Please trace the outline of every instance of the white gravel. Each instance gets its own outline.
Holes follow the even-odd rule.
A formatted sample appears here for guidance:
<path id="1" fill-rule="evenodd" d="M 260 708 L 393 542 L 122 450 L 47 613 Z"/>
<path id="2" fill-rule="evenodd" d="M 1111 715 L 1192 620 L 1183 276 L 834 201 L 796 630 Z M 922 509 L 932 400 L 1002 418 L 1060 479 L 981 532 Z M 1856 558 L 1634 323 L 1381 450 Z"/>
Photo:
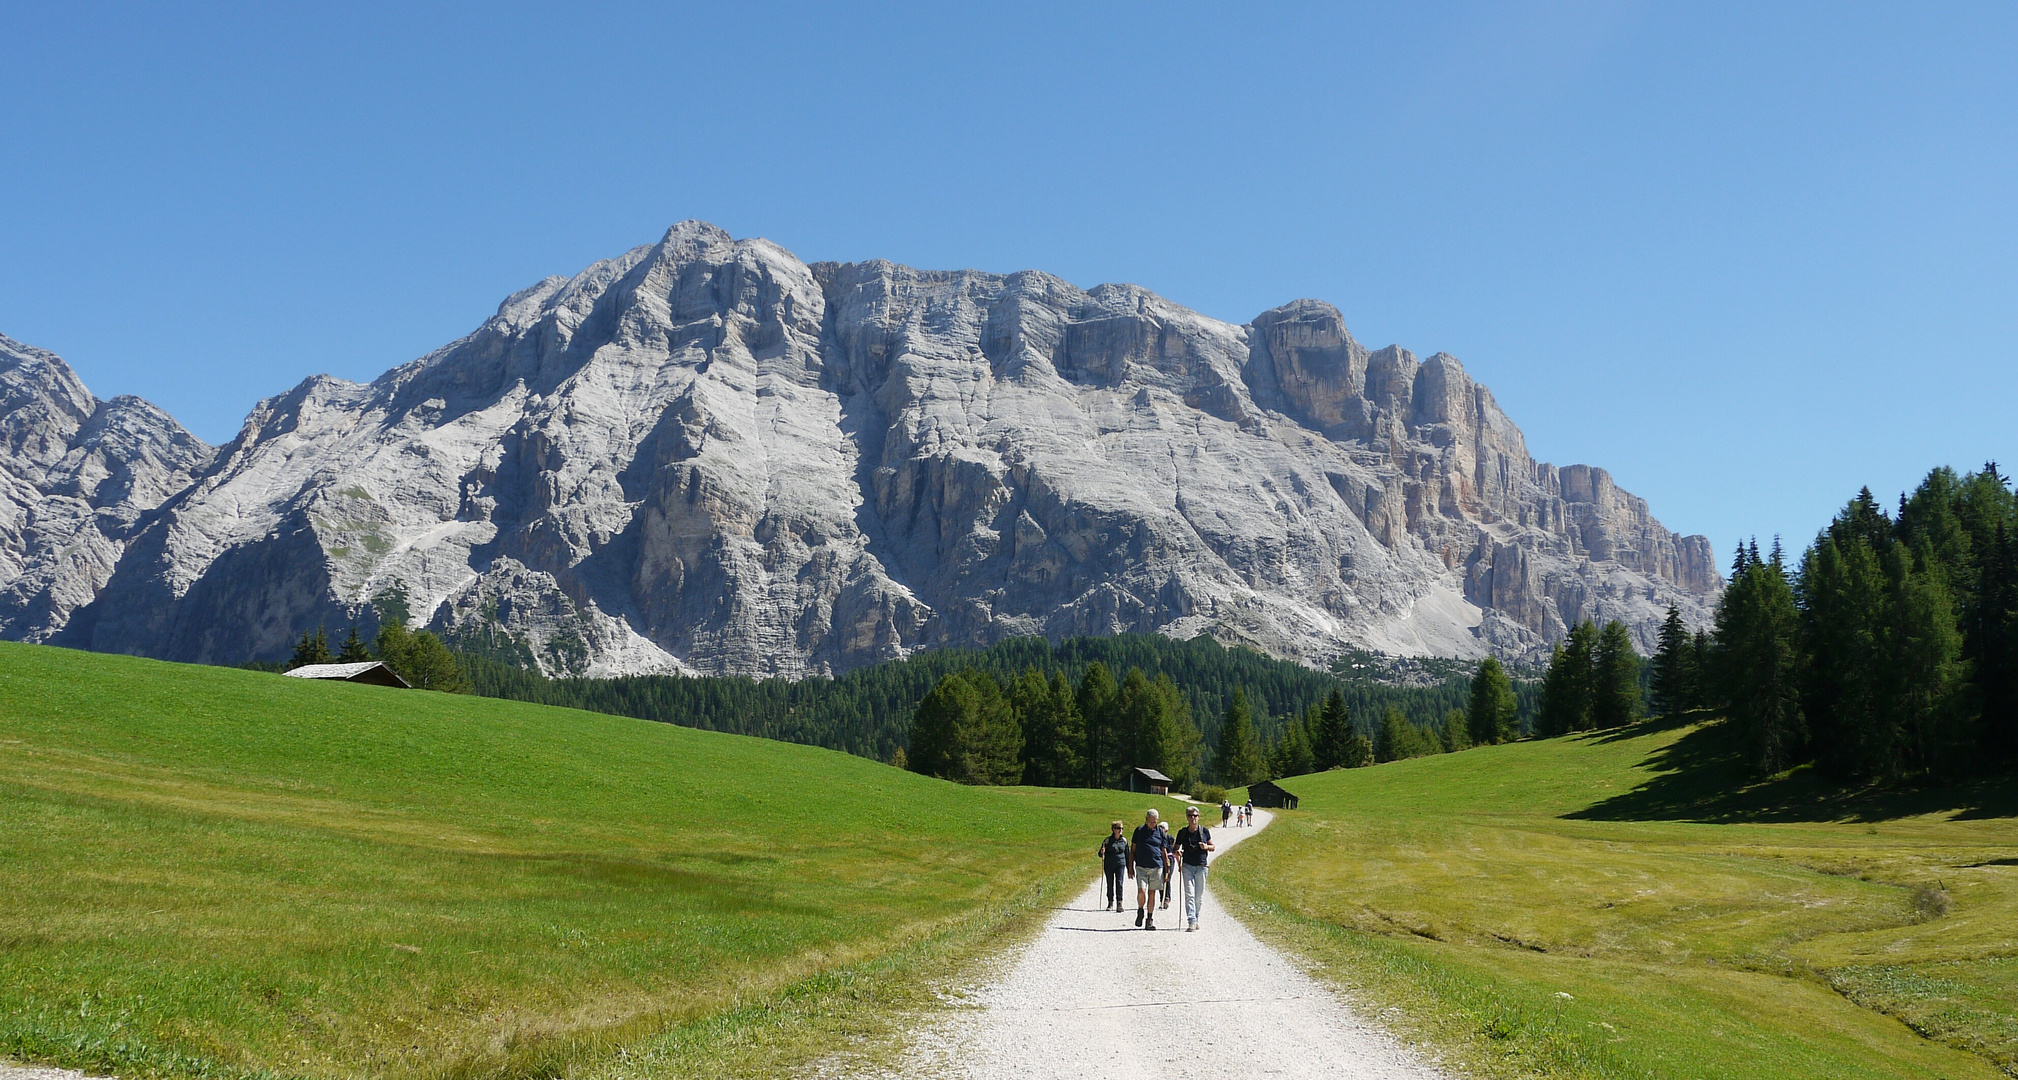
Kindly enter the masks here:
<path id="1" fill-rule="evenodd" d="M 92 1078 L 81 1072 L 53 1067 L 24 1065 L 0 1059 L 0 1080 L 109 1080 L 109 1078 Z"/>
<path id="2" fill-rule="evenodd" d="M 1126 914 L 1101 910 L 1102 884 L 1098 881 L 1050 919 L 1034 943 L 1002 963 L 1001 971 L 973 995 L 978 1009 L 958 1012 L 924 1029 L 898 1075 L 963 1077 L 984 1080 L 1162 1075 L 1238 1078 L 1319 1077 L 1353 1080 L 1445 1080 L 1446 1075 L 1355 1014 L 1344 1002 L 1226 914 L 1208 884 L 1200 931 L 1186 932 L 1176 891 L 1154 934 L 1134 929 L 1132 882 Z M 1256 810 L 1256 828 L 1213 828 L 1220 854 L 1266 826 L 1270 815 Z"/>

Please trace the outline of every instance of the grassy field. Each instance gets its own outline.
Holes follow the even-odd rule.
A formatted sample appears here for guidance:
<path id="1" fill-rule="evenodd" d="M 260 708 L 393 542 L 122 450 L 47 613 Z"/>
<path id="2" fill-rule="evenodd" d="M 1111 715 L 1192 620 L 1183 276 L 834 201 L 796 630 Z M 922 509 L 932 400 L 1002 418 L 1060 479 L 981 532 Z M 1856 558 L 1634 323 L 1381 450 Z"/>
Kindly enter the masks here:
<path id="1" fill-rule="evenodd" d="M 1712 1078 L 1960 1078 L 2018 1075 L 2018 804 L 2018 785 L 1844 798 L 1802 773 L 1746 788 L 1721 725 L 1645 725 L 1619 733 L 1512 744 L 1284 781 L 1302 804 L 1214 870 L 1263 934 L 1295 951 L 1403 1030 L 1480 1076 Z"/>
<path id="2" fill-rule="evenodd" d="M 962 788 L 831 751 L 513 702 L 329 683 L 0 643 L 0 964 L 0 1056 L 137 1075 L 437 1077 L 767 1075 L 841 1045 L 882 1045 L 896 1016 L 930 998 L 930 981 L 1017 931 L 1046 901 L 1095 873 L 1091 852 L 1112 816 L 1139 814 L 1145 797 L 1108 792 Z"/>

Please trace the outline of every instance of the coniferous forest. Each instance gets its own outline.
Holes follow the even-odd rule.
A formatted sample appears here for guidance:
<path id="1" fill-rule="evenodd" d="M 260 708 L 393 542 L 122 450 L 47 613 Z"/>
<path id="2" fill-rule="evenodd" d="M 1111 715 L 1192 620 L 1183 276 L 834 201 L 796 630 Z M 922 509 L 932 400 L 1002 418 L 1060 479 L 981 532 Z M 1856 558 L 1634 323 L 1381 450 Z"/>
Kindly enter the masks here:
<path id="1" fill-rule="evenodd" d="M 549 679 L 492 656 L 459 654 L 475 693 L 824 746 L 970 782 L 1107 786 L 1136 764 L 1158 768 L 1187 786 L 1295 774 L 1337 764 L 1371 763 L 1383 729 L 1401 735 L 1382 747 L 1397 758 L 1471 744 L 1472 685 L 1461 676 L 1427 686 L 1391 686 L 1353 668 L 1328 673 L 1202 637 L 1183 642 L 1157 635 L 1128 634 L 1051 643 L 1039 638 L 1013 639 L 985 649 L 934 650 L 839 676 L 799 680 L 669 676 Z M 1512 726 L 1533 711 L 1534 688 L 1501 675 Z M 1220 746 L 1230 712 L 1240 716 L 1230 758 Z"/>
<path id="2" fill-rule="evenodd" d="M 1825 775 L 1848 783 L 1952 779 L 2018 767 L 2018 503 L 2008 482 L 1992 464 L 1966 476 L 1938 467 L 1889 514 L 1865 488 L 1843 508 L 1794 563 L 1777 542 L 1763 555 L 1755 541 L 1738 551 L 1713 632 L 1704 640 L 1665 636 L 1654 664 L 1658 705 L 1670 711 L 1703 706 L 1721 711 L 1743 736 L 1751 765 L 1767 775 L 1810 762 Z"/>

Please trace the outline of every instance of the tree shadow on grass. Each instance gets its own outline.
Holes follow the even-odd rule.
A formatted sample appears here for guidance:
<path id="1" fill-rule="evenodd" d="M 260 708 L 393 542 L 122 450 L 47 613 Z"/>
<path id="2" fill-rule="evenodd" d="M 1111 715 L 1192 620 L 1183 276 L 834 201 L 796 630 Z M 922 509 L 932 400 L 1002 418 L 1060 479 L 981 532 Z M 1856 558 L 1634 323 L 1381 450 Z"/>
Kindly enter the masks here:
<path id="1" fill-rule="evenodd" d="M 1658 719 L 1586 738 L 1602 743 L 1634 738 L 1677 727 L 1696 725 L 1674 742 L 1650 755 L 1643 765 L 1659 774 L 1632 790 L 1563 816 L 1570 819 L 1610 821 L 1785 822 L 1873 822 L 1932 813 L 1950 813 L 1959 820 L 2018 816 L 2018 786 L 2008 778 L 1986 778 L 1942 786 L 1888 786 L 1850 787 L 1830 780 L 1806 766 L 1763 780 L 1749 769 L 1740 732 L 1723 722 L 1691 716 L 1676 720 Z"/>

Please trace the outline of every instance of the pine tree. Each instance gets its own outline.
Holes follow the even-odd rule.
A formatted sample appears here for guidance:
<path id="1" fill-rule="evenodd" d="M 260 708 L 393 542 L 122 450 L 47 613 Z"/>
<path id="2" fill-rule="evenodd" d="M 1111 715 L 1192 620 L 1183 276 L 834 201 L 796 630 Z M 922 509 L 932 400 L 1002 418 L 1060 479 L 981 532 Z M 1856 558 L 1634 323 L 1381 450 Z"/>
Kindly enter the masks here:
<path id="1" fill-rule="evenodd" d="M 1441 749 L 1445 752 L 1456 752 L 1470 748 L 1473 744 L 1470 737 L 1467 711 L 1462 709 L 1451 709 L 1445 715 L 1440 732 L 1441 740 Z"/>
<path id="2" fill-rule="evenodd" d="M 1688 688 L 1692 694 L 1686 705 L 1687 711 L 1696 711 L 1711 708 L 1713 695 L 1709 683 L 1713 652 L 1713 637 L 1709 629 L 1700 628 L 1693 634 L 1690 650 L 1691 681 Z"/>
<path id="3" fill-rule="evenodd" d="M 1947 578 L 1929 546 L 1912 553 L 1903 542 L 1894 546 L 1886 569 L 1887 585 L 1885 640 L 1886 664 L 1881 673 L 1881 708 L 1895 718 L 1902 735 L 1903 751 L 1895 767 L 1902 772 L 1943 771 L 1959 750 L 1966 665 L 1961 661 L 1962 639 Z"/>
<path id="4" fill-rule="evenodd" d="M 945 675 L 914 711 L 908 760 L 911 770 L 962 783 L 980 785 L 1015 784 L 1022 778 L 1021 736 L 1007 697 L 987 672 L 971 670 Z"/>
<path id="5" fill-rule="evenodd" d="M 1348 743 L 1353 733 L 1350 717 L 1342 692 L 1335 688 L 1328 696 L 1310 734 L 1311 747 L 1316 770 L 1323 771 L 1344 765 L 1348 751 Z"/>
<path id="6" fill-rule="evenodd" d="M 1538 733 L 1548 737 L 1586 730 L 1591 726 L 1594 683 L 1594 664 L 1598 632 L 1589 620 L 1579 622 L 1552 655 L 1550 666 L 1544 680 L 1541 708 L 1537 720 Z"/>
<path id="7" fill-rule="evenodd" d="M 1676 605 L 1670 603 L 1659 634 L 1656 653 L 1650 663 L 1650 708 L 1657 715 L 1672 719 L 1689 710 L 1695 697 L 1693 653 L 1691 636 Z"/>
<path id="8" fill-rule="evenodd" d="M 1600 635 L 1593 659 L 1591 710 L 1592 725 L 1599 729 L 1614 729 L 1638 721 L 1640 713 L 1640 660 L 1628 630 L 1622 622 L 1613 619 L 1606 624 Z"/>
<path id="9" fill-rule="evenodd" d="M 1029 666 L 1017 679 L 1010 691 L 1012 709 L 1023 734 L 1024 783 L 1046 786 L 1080 786 L 1086 773 L 1083 758 L 1084 730 L 1077 713 L 1073 691 L 1061 672 L 1048 681 L 1035 666 Z"/>
<path id="10" fill-rule="evenodd" d="M 1801 701 L 1805 658 L 1799 630 L 1799 615 L 1777 541 L 1771 561 L 1761 560 L 1755 541 L 1737 555 L 1731 580 L 1719 602 L 1713 662 L 1714 679 L 1728 718 L 1744 733 L 1753 765 L 1766 774 L 1776 773 L 1801 760 L 1807 750 L 1806 723 Z"/>
<path id="11" fill-rule="evenodd" d="M 1119 689 L 1110 671 L 1104 663 L 1096 660 L 1088 665 L 1081 677 L 1075 704 L 1086 733 L 1084 756 L 1088 787 L 1099 788 L 1114 784 L 1125 766 L 1122 762 L 1123 753 L 1116 721 L 1115 706 Z"/>
<path id="12" fill-rule="evenodd" d="M 305 633 L 296 646 L 288 668 L 291 669 L 314 664 L 324 664 L 332 662 L 324 629 L 319 626 L 313 633 Z"/>
<path id="13" fill-rule="evenodd" d="M 1214 761 L 1214 772 L 1217 783 L 1230 787 L 1244 786 L 1260 778 L 1265 768 L 1260 747 L 1256 737 L 1246 693 L 1244 687 L 1236 687 L 1221 725 L 1219 741 Z"/>
<path id="14" fill-rule="evenodd" d="M 1355 731 L 1348 741 L 1345 757 L 1340 766 L 1344 768 L 1356 768 L 1365 767 L 1375 763 L 1375 749 L 1372 740 L 1366 736 Z"/>
<path id="15" fill-rule="evenodd" d="M 1978 651 L 1973 665 L 1979 704 L 1978 744 L 1989 764 L 2006 768 L 2018 764 L 2018 532 L 1999 521 L 1995 528 L 1978 601 Z"/>
<path id="16" fill-rule="evenodd" d="M 1283 732 L 1276 748 L 1276 753 L 1271 763 L 1276 778 L 1304 775 L 1318 771 L 1308 735 L 1308 725 L 1303 718 L 1292 716 L 1285 721 Z"/>
<path id="17" fill-rule="evenodd" d="M 1880 629 L 1884 599 L 1884 581 L 1879 552 L 1873 549 L 1865 513 L 1876 510 L 1865 489 L 1817 539 L 1804 556 L 1797 597 L 1801 613 L 1803 647 L 1809 659 L 1803 685 L 1803 711 L 1810 727 L 1812 748 L 1821 770 L 1843 780 L 1891 775 L 1898 757 L 1896 726 L 1880 713 L 1877 680 L 1882 663 Z M 1882 538 L 1886 552 L 1891 546 L 1890 538 Z"/>
<path id="18" fill-rule="evenodd" d="M 1518 707 L 1510 680 L 1496 658 L 1488 656 L 1481 663 L 1471 682 L 1469 705 L 1466 720 L 1471 743 L 1481 745 L 1507 742 L 1519 737 Z"/>
<path id="19" fill-rule="evenodd" d="M 1373 756 L 1375 761 L 1382 763 L 1422 756 L 1441 751 L 1429 737 L 1397 708 L 1390 707 L 1383 716 L 1373 740 Z"/>
<path id="20" fill-rule="evenodd" d="M 366 662 L 372 659 L 369 650 L 361 638 L 357 627 L 353 625 L 343 643 L 340 651 L 336 658 L 337 663 L 351 663 Z"/>

